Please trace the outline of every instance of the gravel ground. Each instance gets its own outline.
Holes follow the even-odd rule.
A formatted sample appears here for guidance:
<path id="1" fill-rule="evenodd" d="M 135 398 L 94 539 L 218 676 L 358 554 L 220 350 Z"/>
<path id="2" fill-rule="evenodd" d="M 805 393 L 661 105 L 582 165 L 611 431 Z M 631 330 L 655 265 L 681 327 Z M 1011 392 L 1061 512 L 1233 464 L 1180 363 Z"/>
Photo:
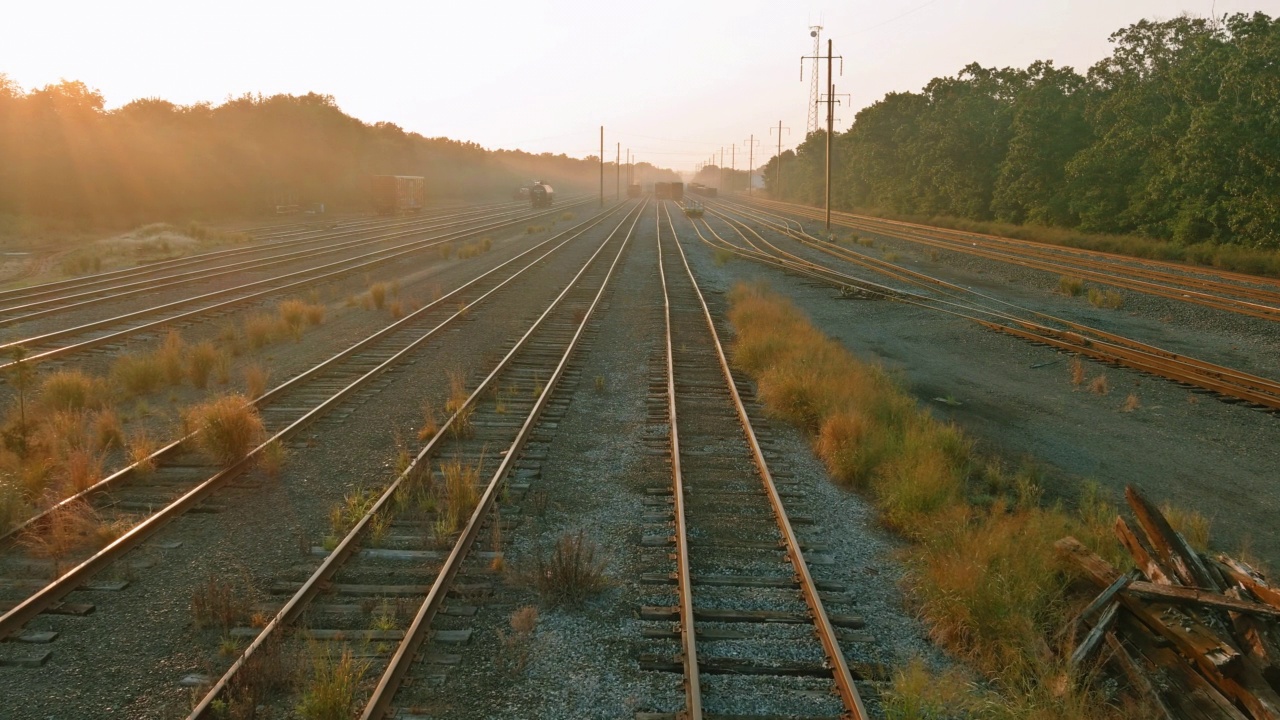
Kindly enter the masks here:
<path id="1" fill-rule="evenodd" d="M 246 578 L 254 595 L 263 596 L 273 581 L 300 565 L 319 562 L 301 549 L 317 542 L 328 532 L 328 509 L 353 488 L 389 480 L 396 434 L 412 438 L 421 422 L 421 404 L 427 398 L 439 405 L 447 390 L 446 369 L 455 368 L 474 374 L 486 368 L 506 341 L 529 323 L 594 247 L 587 244 L 604 236 L 599 229 L 557 254 L 470 315 L 461 328 L 421 350 L 415 362 L 390 374 L 391 383 L 380 391 L 362 392 L 346 419 L 320 421 L 296 445 L 280 479 L 268 480 L 251 473 L 215 499 L 222 512 L 190 514 L 178 520 L 125 560 L 129 566 L 115 573 L 133 581 L 121 592 L 73 593 L 68 600 L 95 603 L 96 613 L 85 618 L 43 615 L 29 627 L 63 632 L 53 645 L 54 655 L 40 670 L 0 668 L 0 696 L 5 698 L 5 718 L 164 718 L 183 713 L 189 706 L 191 692 L 177 684 L 185 674 L 219 669 L 226 661 L 216 659 L 216 638 L 193 627 L 190 606 L 191 590 L 208 577 Z M 0 650 L 16 652 L 25 648 L 7 643 Z"/>
<path id="2" fill-rule="evenodd" d="M 660 513 L 664 506 L 647 490 L 669 485 L 669 468 L 653 437 L 659 426 L 646 422 L 651 363 L 659 355 L 660 299 L 652 221 L 647 216 L 599 325 L 599 338 L 583 362 L 582 379 L 558 428 L 541 471 L 524 502 L 524 520 L 510 536 L 506 556 L 513 579 L 474 619 L 472 639 L 459 665 L 429 703 L 414 706 L 415 714 L 431 718 L 627 717 L 637 711 L 674 710 L 683 703 L 683 691 L 677 674 L 640 671 L 637 658 L 640 653 L 674 654 L 674 643 L 642 637 L 642 630 L 670 624 L 640 621 L 637 613 L 641 606 L 674 604 L 672 588 L 639 582 L 643 573 L 670 571 L 664 548 L 642 547 L 642 537 L 660 532 L 660 526 L 640 521 L 648 513 Z M 800 511 L 814 523 L 797 527 L 804 542 L 821 542 L 833 561 L 831 575 L 848 584 L 859 614 L 867 617 L 867 630 L 844 644 L 852 661 L 898 664 L 917 656 L 944 663 L 924 638 L 924 629 L 904 611 L 895 583 L 900 571 L 892 557 L 897 542 L 875 527 L 871 511 L 858 497 L 835 489 L 799 434 L 787 427 L 773 427 L 758 414 L 758 430 L 768 435 L 771 466 L 782 470 L 807 494 Z M 550 607 L 520 578 L 538 552 L 545 552 L 563 532 L 587 531 L 605 557 L 609 589 L 580 608 Z M 767 695 L 771 683 L 761 678 L 706 678 L 712 695 Z M 764 591 L 716 589 L 707 593 L 708 604 L 725 605 L 783 599 Z M 538 624 L 530 636 L 512 639 L 511 614 L 516 608 L 529 605 L 539 608 Z M 813 682 L 821 692 L 796 707 L 830 709 L 830 681 Z M 811 629 L 771 626 L 764 633 L 811 642 Z M 746 647 L 717 643 L 716 652 L 728 655 Z M 776 552 L 766 571 L 777 570 Z"/>
<path id="3" fill-rule="evenodd" d="M 741 259 L 717 266 L 710 249 L 697 241 L 687 244 L 696 271 L 711 286 L 725 291 L 741 280 L 762 280 L 797 303 L 817 325 L 866 361 L 880 362 L 898 373 L 918 400 L 942 418 L 956 421 L 986 450 L 1016 465 L 1026 459 L 1043 468 L 1047 497 L 1073 503 L 1085 481 L 1096 481 L 1118 498 L 1125 484 L 1134 484 L 1154 500 L 1201 511 L 1213 521 L 1214 543 L 1230 551 L 1247 545 L 1268 564 L 1280 566 L 1280 530 L 1272 521 L 1280 507 L 1273 480 L 1280 475 L 1280 424 L 1274 416 L 1229 403 L 1137 372 L 1084 361 L 1088 377 L 1108 376 L 1110 394 L 1093 394 L 1070 383 L 1068 355 L 984 330 L 969 322 L 894 302 L 840 300 L 832 290 Z M 1216 361 L 1231 361 L 1242 369 L 1274 377 L 1280 374 L 1280 336 L 1274 325 L 1189 305 L 1126 293 L 1126 309 L 1118 312 L 1095 309 L 1082 300 L 1053 294 L 1056 278 L 1015 266 L 942 253 L 936 262 L 917 250 L 876 237 L 912 265 L 960 284 L 980 284 L 989 292 L 1123 334 Z M 1137 395 L 1141 407 L 1130 413 L 1121 410 L 1129 393 Z M 778 243 L 790 242 L 773 233 L 768 236 Z M 805 223 L 812 233 L 821 227 Z"/>

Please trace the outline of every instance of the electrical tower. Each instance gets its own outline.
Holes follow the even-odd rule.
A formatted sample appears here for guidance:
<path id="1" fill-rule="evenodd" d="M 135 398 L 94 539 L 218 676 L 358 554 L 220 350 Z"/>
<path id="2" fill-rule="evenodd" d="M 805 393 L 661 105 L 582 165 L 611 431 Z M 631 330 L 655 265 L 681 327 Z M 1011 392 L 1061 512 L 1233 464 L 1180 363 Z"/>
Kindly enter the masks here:
<path id="1" fill-rule="evenodd" d="M 813 66 L 811 76 L 811 85 L 808 108 L 806 135 L 819 130 L 819 116 L 818 109 L 821 93 L 819 79 L 819 71 L 820 35 L 823 28 L 821 25 L 810 26 L 810 35 L 813 39 Z"/>

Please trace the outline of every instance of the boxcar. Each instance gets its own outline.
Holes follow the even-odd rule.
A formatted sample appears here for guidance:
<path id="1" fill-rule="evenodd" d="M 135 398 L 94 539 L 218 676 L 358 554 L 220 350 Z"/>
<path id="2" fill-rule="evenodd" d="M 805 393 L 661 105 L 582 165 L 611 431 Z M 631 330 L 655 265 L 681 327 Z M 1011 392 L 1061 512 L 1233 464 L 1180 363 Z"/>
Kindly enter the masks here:
<path id="1" fill-rule="evenodd" d="M 421 212 L 425 204 L 425 179 L 420 176 L 403 176 L 381 175 L 372 177 L 372 186 L 374 207 L 378 214 L 390 215 Z"/>
<path id="2" fill-rule="evenodd" d="M 678 201 L 682 200 L 684 196 L 684 184 L 681 182 L 672 182 L 670 185 L 670 199 Z"/>
<path id="3" fill-rule="evenodd" d="M 656 199 L 671 199 L 672 184 L 667 182 L 654 182 L 654 195 Z"/>
<path id="4" fill-rule="evenodd" d="M 632 184 L 628 185 L 627 192 L 627 196 L 630 198 L 639 198 L 642 194 L 641 189 L 642 191 L 641 185 L 637 183 Z"/>

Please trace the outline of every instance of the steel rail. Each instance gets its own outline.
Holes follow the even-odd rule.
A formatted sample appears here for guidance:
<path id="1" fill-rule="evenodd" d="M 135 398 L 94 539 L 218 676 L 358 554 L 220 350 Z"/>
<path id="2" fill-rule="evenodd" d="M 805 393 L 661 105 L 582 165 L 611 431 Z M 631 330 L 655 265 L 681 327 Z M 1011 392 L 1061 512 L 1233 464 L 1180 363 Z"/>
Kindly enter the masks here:
<path id="1" fill-rule="evenodd" d="M 1280 409 L 1280 383 L 1272 380 L 1176 353 L 1077 323 L 1030 310 L 978 293 L 971 293 L 1065 326 L 1069 330 L 1063 330 L 978 305 L 969 305 L 956 301 L 942 301 L 917 295 L 901 294 L 894 300 L 971 320 L 993 330 L 1075 352 L 1088 348 L 1087 356 L 1122 365 L 1170 380 L 1198 386 L 1224 396 L 1243 400 L 1270 409 Z M 788 229 L 779 231 L 830 255 L 875 269 L 874 265 L 840 254 L 843 250 L 805 234 L 803 240 Z M 826 267 L 779 249 L 791 259 L 783 262 L 801 267 Z M 974 312 L 1000 319 L 1019 327 L 1010 327 L 972 314 Z M 965 291 L 962 287 L 936 279 L 938 285 Z M 931 277 L 914 271 L 903 271 L 919 278 Z M 948 309 L 943 305 L 955 305 L 960 311 Z"/>
<path id="2" fill-rule="evenodd" d="M 486 487 L 458 540 L 454 545 L 409 627 L 360 714 L 360 720 L 379 720 L 387 716 L 396 693 L 403 682 L 443 603 L 447 592 L 478 535 L 483 521 L 490 511 L 505 479 L 531 434 L 551 395 L 563 376 L 588 322 L 601 301 L 630 242 L 648 199 L 639 204 L 631 223 L 591 303 L 574 333 L 547 384 Z M 557 307 L 595 260 L 594 256 L 539 319 L 538 326 Z M 491 383 L 514 357 L 514 351 L 485 379 L 485 384 Z M 521 340 L 522 344 L 533 335 L 536 325 Z M 472 394 L 477 398 L 484 386 Z M 605 249 L 603 243 L 596 255 Z"/>
<path id="3" fill-rule="evenodd" d="M 75 288 L 85 288 L 110 284 L 118 280 L 163 272 L 221 259 L 276 250 L 282 248 L 426 222 L 460 217 L 470 214 L 483 214 L 504 208 L 500 204 L 476 206 L 472 208 L 452 208 L 453 214 L 435 213 L 409 221 L 399 218 L 336 228 L 301 230 L 287 235 L 310 235 L 301 237 L 273 239 L 252 245 L 219 249 L 182 257 L 159 261 L 70 278 L 8 289 L 0 291 L 0 301 L 7 302 L 15 300 L 41 297 Z M 260 241 L 274 236 L 258 236 L 255 240 Z"/>
<path id="4" fill-rule="evenodd" d="M 1224 297 L 1189 287 L 1176 288 L 1171 285 L 1176 279 L 1166 277 L 1163 282 L 1154 282 L 1064 264 L 1056 260 L 1040 260 L 1025 256 L 1010 257 L 1010 253 L 965 245 L 956 241 L 924 236 L 921 230 L 905 231 L 871 229 L 871 230 L 907 241 L 1011 264 L 1015 264 L 1046 272 L 1080 276 L 1105 284 L 1128 289 L 1159 297 L 1197 304 L 1214 309 L 1261 319 L 1280 322 L 1280 307 L 1242 299 Z M 869 230 L 857 221 L 844 219 L 836 222 L 847 227 Z M 815 217 L 815 212 L 789 207 L 787 211 L 811 218 Z"/>
<path id="5" fill-rule="evenodd" d="M 665 356 L 669 434 L 671 447 L 671 463 L 677 566 L 676 577 L 679 602 L 679 627 L 683 651 L 682 656 L 685 690 L 685 716 L 690 720 L 701 720 L 703 716 L 700 675 L 696 642 L 695 620 L 692 602 L 693 595 L 686 516 L 684 479 L 681 469 L 679 434 L 677 418 L 670 295 L 663 260 L 661 229 L 661 202 L 655 206 L 655 226 L 657 233 L 658 265 L 663 293 Z"/>
<path id="6" fill-rule="evenodd" d="M 283 279 L 301 277 L 291 282 L 163 318 L 80 342 L 30 354 L 21 362 L 28 363 L 41 362 L 93 348 L 144 332 L 247 302 L 387 263 L 438 245 L 525 222 L 530 217 L 538 217 L 545 212 L 475 228 L 468 228 L 448 235 L 418 240 L 344 260 L 196 296 L 33 337 L 0 344 L 0 351 L 71 337 L 95 330 L 104 329 L 128 320 L 141 318 L 172 308 L 178 308 L 204 299 L 216 299 L 247 289 L 278 282 Z M 0 372 L 15 364 L 11 361 L 0 363 Z"/>
<path id="7" fill-rule="evenodd" d="M 356 379 L 262 442 L 239 461 L 209 477 L 168 505 L 137 524 L 121 536 L 7 612 L 0 616 L 0 640 L 10 637 L 34 617 L 153 534 L 169 522 L 188 511 L 225 482 L 244 472 L 256 461 L 257 455 L 274 442 L 281 442 L 291 437 L 373 380 L 464 314 L 467 310 L 490 296 L 520 274 L 535 266 L 549 255 L 617 211 L 620 206 L 616 206 L 577 226 L 546 241 L 480 276 L 427 306 L 375 334 L 305 373 L 307 377 L 315 376 L 342 358 L 352 355 L 420 314 L 437 307 L 449 298 L 503 267 L 559 238 L 560 243 L 530 262 L 519 271 L 453 314 L 386 360 Z M 138 466 L 134 463 L 75 496 L 62 501 L 60 506 L 104 491 L 128 477 Z M 151 456 L 152 461 L 173 452 L 193 436 L 188 435 L 162 448 Z M 299 375 L 262 397 L 283 392 L 288 386 L 301 382 L 304 378 Z M 4 538 L 17 537 L 20 528 L 8 532 Z M 22 527 L 29 528 L 38 519 L 31 519 Z"/>
<path id="8" fill-rule="evenodd" d="M 842 702 L 854 720 L 866 720 L 869 716 L 854 683 L 848 664 L 840 647 L 838 637 L 820 596 L 803 554 L 799 540 L 794 531 L 741 397 L 712 316 L 668 213 L 667 221 L 682 263 L 700 307 L 719 362 L 720 368 L 765 490 L 771 505 L 789 557 L 795 570 L 800 587 L 813 618 L 815 631 L 822 645 Z M 668 352 L 672 345 L 668 336 Z M 674 385 L 669 383 L 669 390 L 673 391 Z"/>
<path id="9" fill-rule="evenodd" d="M 196 279 L 209 279 L 235 275 L 247 269 L 260 270 L 273 266 L 294 264 L 301 260 L 319 259 L 348 250 L 360 250 L 375 243 L 395 241 L 417 236 L 421 233 L 452 230 L 462 233 L 470 223 L 490 223 L 517 215 L 516 223 L 549 214 L 500 213 L 473 218 L 409 229 L 403 229 L 378 236 L 357 238 L 332 245 L 304 250 L 295 250 L 281 255 L 253 260 L 243 260 L 233 264 L 185 272 L 145 281 L 130 282 L 104 291 L 92 291 L 36 302 L 32 307 L 45 307 L 45 310 L 33 310 L 26 314 L 0 319 L 0 327 L 8 327 L 83 307 L 96 305 L 106 301 L 123 299 L 170 287 L 179 287 Z M 371 251 L 348 259 L 304 269 L 204 295 L 192 297 L 185 301 L 194 301 L 265 284 L 364 258 L 370 258 L 383 252 L 392 252 L 423 241 L 412 241 L 384 249 Z M 477 229 L 477 233 L 492 228 L 491 224 Z M 7 307 L 0 311 L 19 310 L 24 307 Z M 14 346 L 12 341 L 1 347 Z M 101 295 L 111 291 L 114 295 Z"/>

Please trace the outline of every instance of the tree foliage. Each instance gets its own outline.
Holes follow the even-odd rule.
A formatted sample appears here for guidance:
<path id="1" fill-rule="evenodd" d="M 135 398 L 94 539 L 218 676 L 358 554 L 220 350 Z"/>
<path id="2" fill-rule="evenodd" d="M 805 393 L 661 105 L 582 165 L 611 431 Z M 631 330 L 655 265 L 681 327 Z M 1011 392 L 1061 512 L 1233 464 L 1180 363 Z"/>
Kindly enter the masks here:
<path id="1" fill-rule="evenodd" d="M 954 77 L 936 78 L 918 93 L 893 93 L 858 113 L 852 128 L 834 138 L 833 205 L 841 209 L 874 208 L 893 213 L 1054 225 L 1092 232 L 1136 234 L 1186 243 L 1231 243 L 1260 248 L 1280 247 L 1280 20 L 1259 13 L 1230 15 L 1216 21 L 1185 16 L 1165 21 L 1142 21 L 1112 34 L 1113 53 L 1083 74 L 1041 60 L 1024 69 L 966 66 Z M 777 180 L 777 157 L 762 169 L 767 186 L 778 196 L 808 202 L 821 201 L 826 133 L 812 133 L 790 157 L 785 152 Z"/>
<path id="2" fill-rule="evenodd" d="M 138 222 L 157 217 L 255 212 L 284 203 L 324 202 L 332 206 L 368 207 L 369 175 L 398 174 L 426 176 L 429 196 L 467 197 L 508 192 L 537 178 L 567 189 L 596 190 L 599 176 L 598 158 L 581 159 L 560 155 L 486 149 L 474 143 L 422 136 L 386 122 L 367 124 L 342 112 L 331 95 L 245 95 L 216 106 L 207 103 L 182 107 L 158 98 L 139 99 L 115 110 L 105 110 L 103 96 L 80 82 L 67 81 L 26 92 L 0 73 L 0 214 L 46 216 Z M 640 163 L 636 179 L 674 179 L 676 174 Z"/>

